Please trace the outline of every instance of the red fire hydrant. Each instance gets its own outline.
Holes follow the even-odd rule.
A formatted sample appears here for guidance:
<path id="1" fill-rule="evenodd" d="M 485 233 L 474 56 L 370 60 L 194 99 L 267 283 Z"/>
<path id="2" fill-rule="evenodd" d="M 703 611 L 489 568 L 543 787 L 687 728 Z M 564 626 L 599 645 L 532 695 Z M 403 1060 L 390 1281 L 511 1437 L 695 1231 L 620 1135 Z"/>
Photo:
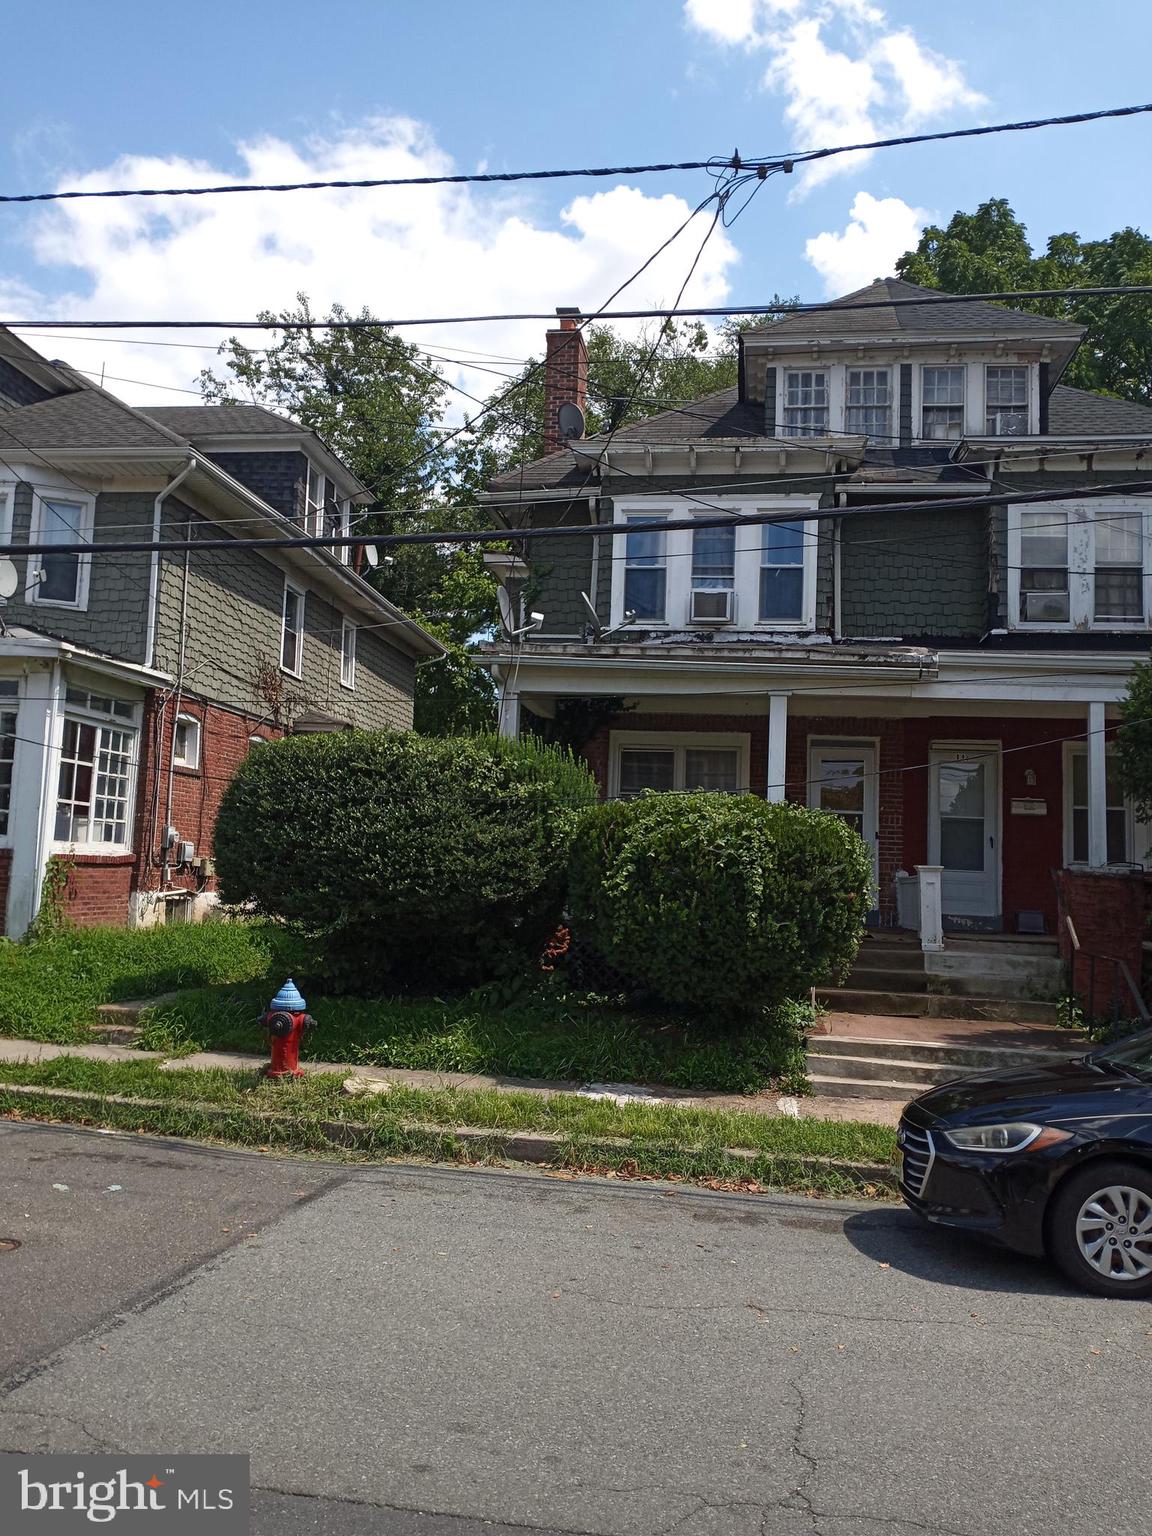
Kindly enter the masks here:
<path id="1" fill-rule="evenodd" d="M 299 1051 L 304 1034 L 315 1026 L 315 1020 L 306 1012 L 306 1003 L 290 977 L 273 999 L 260 1021 L 270 1037 L 271 1061 L 265 1069 L 265 1075 L 271 1078 L 304 1075 L 299 1065 Z"/>

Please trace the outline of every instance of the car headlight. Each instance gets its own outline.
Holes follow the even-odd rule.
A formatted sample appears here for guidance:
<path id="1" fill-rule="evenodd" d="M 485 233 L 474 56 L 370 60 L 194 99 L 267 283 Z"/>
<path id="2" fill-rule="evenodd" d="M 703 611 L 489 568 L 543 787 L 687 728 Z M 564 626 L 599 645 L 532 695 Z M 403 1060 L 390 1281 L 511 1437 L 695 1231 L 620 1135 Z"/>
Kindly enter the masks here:
<path id="1" fill-rule="evenodd" d="M 1070 1139 L 1072 1133 L 1053 1127 L 1024 1122 L 1012 1122 L 1002 1124 L 954 1128 L 942 1132 L 946 1139 L 959 1149 L 1006 1153 L 1018 1152 L 1026 1149 L 1039 1150 Z"/>

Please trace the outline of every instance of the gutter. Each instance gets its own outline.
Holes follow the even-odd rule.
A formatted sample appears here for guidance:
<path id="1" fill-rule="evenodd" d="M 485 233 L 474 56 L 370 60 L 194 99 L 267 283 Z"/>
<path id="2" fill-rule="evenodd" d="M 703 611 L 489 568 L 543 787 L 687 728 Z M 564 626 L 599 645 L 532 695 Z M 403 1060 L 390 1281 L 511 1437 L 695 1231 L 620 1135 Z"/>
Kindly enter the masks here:
<path id="1" fill-rule="evenodd" d="M 147 614 L 147 634 L 144 667 L 153 669 L 156 647 L 156 630 L 158 614 L 158 598 L 160 567 L 160 552 L 157 548 L 152 553 L 150 563 Z M 166 497 L 178 488 L 201 463 L 193 453 L 183 468 L 156 497 L 154 502 L 152 539 L 157 545 L 160 541 L 163 504 Z"/>

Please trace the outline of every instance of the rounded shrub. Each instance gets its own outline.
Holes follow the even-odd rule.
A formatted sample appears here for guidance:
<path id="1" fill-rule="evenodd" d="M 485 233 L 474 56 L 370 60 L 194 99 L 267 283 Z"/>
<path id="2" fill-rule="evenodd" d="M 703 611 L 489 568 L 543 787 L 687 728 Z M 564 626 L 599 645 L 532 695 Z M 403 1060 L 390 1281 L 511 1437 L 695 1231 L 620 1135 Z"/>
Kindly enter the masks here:
<path id="1" fill-rule="evenodd" d="M 594 780 L 571 756 L 538 744 L 492 737 L 430 738 L 404 733 L 349 732 L 288 738 L 251 754 L 227 788 L 216 824 L 215 847 L 222 899 L 286 921 L 315 940 L 322 978 L 351 990 L 377 991 L 390 985 L 473 985 L 536 958 L 558 922 L 565 896 L 567 860 L 578 811 L 595 800 Z"/>
<path id="2" fill-rule="evenodd" d="M 860 837 L 833 815 L 745 796 L 689 793 L 652 795 L 596 807 L 583 817 L 573 850 L 569 900 L 574 929 L 619 975 L 665 1002 L 722 1023 L 725 1012 L 739 1025 L 765 1006 L 802 993 L 849 967 L 862 937 L 872 881 L 870 857 Z"/>

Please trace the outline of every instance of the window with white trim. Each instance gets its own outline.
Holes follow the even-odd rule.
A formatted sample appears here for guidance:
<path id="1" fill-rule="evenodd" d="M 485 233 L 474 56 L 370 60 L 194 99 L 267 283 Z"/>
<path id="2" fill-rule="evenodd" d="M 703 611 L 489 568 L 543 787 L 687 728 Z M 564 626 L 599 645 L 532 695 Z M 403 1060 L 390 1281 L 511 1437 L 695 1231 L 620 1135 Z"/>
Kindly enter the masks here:
<path id="1" fill-rule="evenodd" d="M 175 766 L 191 770 L 199 769 L 201 760 L 201 747 L 202 733 L 201 722 L 194 716 L 182 713 L 177 716 L 174 736 L 173 759 Z"/>
<path id="2" fill-rule="evenodd" d="M 343 538 L 347 538 L 351 534 L 352 516 L 352 504 L 350 498 L 344 498 L 339 502 L 337 510 L 333 516 L 332 523 L 334 533 Z M 352 545 L 342 544 L 336 547 L 335 552 L 342 563 L 346 565 L 350 564 L 352 559 Z"/>
<path id="3" fill-rule="evenodd" d="M 305 520 L 305 530 L 308 535 L 319 536 L 326 532 L 326 511 L 328 488 L 326 477 L 313 464 L 309 463 L 307 481 L 307 500 Z"/>
<path id="4" fill-rule="evenodd" d="M 69 686 L 67 690 L 60 757 L 54 830 L 55 841 L 71 848 L 125 850 L 130 847 L 137 737 L 135 705 Z"/>
<path id="5" fill-rule="evenodd" d="M 627 800 L 649 791 L 700 791 L 718 793 L 746 793 L 748 788 L 748 737 L 744 735 L 717 735 L 710 733 L 681 733 L 611 732 L 610 794 Z"/>
<path id="6" fill-rule="evenodd" d="M 845 433 L 862 436 L 889 447 L 893 440 L 891 408 L 892 402 L 890 369 L 885 368 L 850 368 L 847 372 L 845 408 Z"/>
<path id="7" fill-rule="evenodd" d="M 1152 502 L 1147 498 L 1108 497 L 1081 501 L 1070 500 L 1027 507 L 1008 507 L 1008 574 L 1009 620 L 1011 627 L 1048 629 L 1129 629 L 1147 624 L 1150 610 L 1149 594 L 1152 583 L 1152 542 L 1149 537 Z"/>
<path id="8" fill-rule="evenodd" d="M 628 530 L 613 540 L 611 623 L 618 626 L 634 613 L 636 627 L 708 628 L 722 636 L 730 627 L 804 631 L 815 629 L 817 525 L 804 519 L 818 504 L 817 497 L 784 495 L 765 500 L 753 497 L 711 497 L 707 504 L 672 496 L 654 506 L 643 499 L 617 499 L 613 516 Z M 774 524 L 752 523 L 749 515 L 766 513 L 787 516 L 787 521 Z M 715 527 L 666 528 L 668 522 L 713 522 Z"/>
<path id="9" fill-rule="evenodd" d="M 1089 840 L 1088 749 L 1086 744 L 1069 742 L 1066 746 L 1065 773 L 1065 859 L 1070 864 L 1087 864 L 1089 857 Z M 1136 849 L 1137 826 L 1131 808 L 1120 787 L 1117 758 L 1110 749 L 1105 757 L 1105 782 L 1107 845 L 1107 863 L 1121 864 L 1139 861 L 1143 854 Z"/>
<path id="10" fill-rule="evenodd" d="M 350 689 L 355 689 L 356 673 L 357 626 L 344 616 L 342 620 L 341 635 L 341 665 L 340 680 L 343 687 Z"/>
<path id="11" fill-rule="evenodd" d="M 1027 366 L 987 365 L 985 371 L 985 431 L 988 436 L 1012 436 L 1027 435 L 1029 428 L 1029 370 Z"/>
<path id="12" fill-rule="evenodd" d="M 826 370 L 784 370 L 783 427 L 786 436 L 823 436 L 829 432 L 829 376 Z"/>
<path id="13" fill-rule="evenodd" d="M 34 494 L 30 542 L 65 545 L 92 542 L 95 500 L 88 495 L 37 489 Z M 81 608 L 86 608 L 90 557 L 76 553 L 48 553 L 29 557 L 27 574 L 27 599 L 36 604 Z"/>
<path id="14" fill-rule="evenodd" d="M 286 582 L 283 597 L 281 653 L 281 669 L 291 675 L 299 677 L 302 671 L 305 597 L 304 592 Z"/>
<path id="15" fill-rule="evenodd" d="M 667 519 L 642 515 L 625 517 L 629 528 L 638 530 L 625 535 L 624 611 L 634 613 L 638 621 L 664 622 L 666 615 L 666 536 L 657 526 Z"/>
<path id="16" fill-rule="evenodd" d="M 11 809 L 13 778 L 17 738 L 17 701 L 19 686 L 15 680 L 1 680 L 0 685 L 0 836 L 7 836 Z"/>
<path id="17" fill-rule="evenodd" d="M 927 440 L 959 440 L 964 432 L 965 366 L 924 366 L 921 371 L 922 437 Z"/>

